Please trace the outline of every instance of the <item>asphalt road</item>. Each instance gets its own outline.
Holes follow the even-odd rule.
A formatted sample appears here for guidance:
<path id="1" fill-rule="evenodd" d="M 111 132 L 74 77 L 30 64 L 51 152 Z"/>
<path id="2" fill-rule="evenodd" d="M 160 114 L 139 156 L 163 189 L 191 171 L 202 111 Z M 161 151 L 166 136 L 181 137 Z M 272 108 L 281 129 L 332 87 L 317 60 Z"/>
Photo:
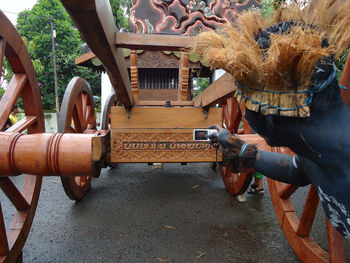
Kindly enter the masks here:
<path id="1" fill-rule="evenodd" d="M 93 180 L 93 187 L 84 200 L 78 203 L 70 200 L 66 197 L 58 177 L 45 177 L 37 210 L 29 238 L 24 248 L 23 262 L 177 262 L 181 263 L 194 262 L 218 263 L 223 262 L 299 262 L 280 229 L 274 212 L 266 184 L 264 196 L 247 196 L 247 203 L 240 203 L 226 191 L 219 175 L 206 164 L 189 164 L 185 166 L 178 164 L 164 164 L 164 168 L 151 171 L 151 167 L 146 164 L 123 164 L 113 169 L 104 169 L 100 177 Z M 317 222 L 314 226 L 315 238 L 326 247 L 326 238 L 323 211 L 319 209 Z M 305 191 L 301 190 L 296 196 L 295 203 L 303 203 Z"/>

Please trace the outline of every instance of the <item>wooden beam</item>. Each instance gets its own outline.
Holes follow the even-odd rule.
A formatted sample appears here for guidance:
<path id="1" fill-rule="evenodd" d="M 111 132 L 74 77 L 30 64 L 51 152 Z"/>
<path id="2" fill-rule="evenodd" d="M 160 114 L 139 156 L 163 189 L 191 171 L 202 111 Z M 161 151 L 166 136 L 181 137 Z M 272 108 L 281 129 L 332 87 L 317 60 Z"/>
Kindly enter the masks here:
<path id="1" fill-rule="evenodd" d="M 78 65 L 79 65 L 86 62 L 91 59 L 96 57 L 96 55 L 90 50 L 89 52 L 85 53 L 80 56 L 76 58 L 75 59 L 75 64 Z"/>
<path id="2" fill-rule="evenodd" d="M 117 30 L 114 21 L 111 8 L 108 0 L 61 0 L 61 1 L 93 53 L 98 57 L 104 66 L 108 74 L 119 100 L 127 107 L 130 107 L 134 104 L 130 81 L 124 57 L 121 48 L 116 47 L 115 42 L 115 37 Z"/>
<path id="3" fill-rule="evenodd" d="M 153 128 L 168 128 L 172 129 L 195 128 L 206 128 L 213 124 L 222 123 L 222 108 L 211 108 L 206 114 L 202 108 L 186 107 L 133 107 L 129 113 L 122 107 L 111 107 L 111 125 L 112 129 L 117 128 L 128 128 L 132 129 Z"/>
<path id="4" fill-rule="evenodd" d="M 197 106 L 205 107 L 212 106 L 223 101 L 228 97 L 233 96 L 234 93 L 236 89 L 235 86 L 235 81 L 233 77 L 228 73 L 226 73 L 218 79 L 208 87 L 201 93 L 194 98 L 194 105 Z"/>
<path id="5" fill-rule="evenodd" d="M 117 47 L 122 47 L 132 49 L 150 50 L 173 51 L 182 51 L 183 49 L 190 48 L 192 45 L 194 37 L 190 36 L 176 35 L 154 34 L 140 34 L 119 32 L 116 35 L 115 44 L 116 42 Z"/>
<path id="6" fill-rule="evenodd" d="M 139 100 L 138 102 L 137 100 L 135 104 L 138 106 L 167 106 L 167 103 L 170 103 L 169 107 L 170 106 L 194 106 L 194 105 L 193 101 L 167 101 L 169 102 L 162 100 L 164 101 L 145 101 Z"/>

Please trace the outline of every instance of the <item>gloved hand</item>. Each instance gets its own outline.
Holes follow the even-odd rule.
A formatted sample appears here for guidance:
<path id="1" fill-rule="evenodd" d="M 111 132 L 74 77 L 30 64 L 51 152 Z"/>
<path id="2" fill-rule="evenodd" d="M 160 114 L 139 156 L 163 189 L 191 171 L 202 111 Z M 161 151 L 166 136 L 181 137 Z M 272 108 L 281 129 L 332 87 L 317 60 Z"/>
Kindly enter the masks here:
<path id="1" fill-rule="evenodd" d="M 213 125 L 208 128 L 211 129 L 215 129 L 218 131 L 213 133 L 209 135 L 210 142 L 214 147 L 220 150 L 223 154 L 223 160 L 222 165 L 225 166 L 230 167 L 231 171 L 235 173 L 239 172 L 246 168 L 252 167 L 256 159 L 257 153 L 257 149 L 256 145 L 251 144 L 247 144 L 243 141 L 236 135 L 230 133 L 230 132 L 218 125 Z"/>

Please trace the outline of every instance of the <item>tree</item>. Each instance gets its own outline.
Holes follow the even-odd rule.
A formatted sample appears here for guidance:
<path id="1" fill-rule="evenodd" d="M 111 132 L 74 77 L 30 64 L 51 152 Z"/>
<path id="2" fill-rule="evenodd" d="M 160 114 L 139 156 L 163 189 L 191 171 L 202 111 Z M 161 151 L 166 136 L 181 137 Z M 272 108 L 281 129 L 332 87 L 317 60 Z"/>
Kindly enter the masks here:
<path id="1" fill-rule="evenodd" d="M 83 67 L 77 67 L 74 63 L 74 59 L 81 54 L 81 47 L 83 43 L 78 31 L 75 29 L 72 21 L 59 0 L 38 0 L 31 10 L 25 10 L 18 15 L 17 24 L 17 29 L 21 36 L 25 36 L 28 40 L 35 43 L 35 50 L 29 50 L 31 58 L 40 60 L 44 70 L 42 74 L 38 76 L 39 85 L 41 92 L 44 109 L 51 110 L 55 108 L 54 81 L 51 40 L 52 34 L 50 24 L 50 18 L 53 16 L 54 26 L 56 33 L 55 43 L 58 84 L 60 101 L 61 101 L 66 87 L 70 80 L 75 76 L 82 76 L 88 81 L 92 90 L 93 94 L 100 95 L 100 78 L 98 73 L 94 73 L 90 69 Z"/>
<path id="2" fill-rule="evenodd" d="M 195 78 L 193 84 L 194 85 L 193 90 L 193 95 L 194 97 L 198 95 L 206 89 L 210 84 L 209 78 L 203 77 L 197 77 L 199 78 Z"/>
<path id="3" fill-rule="evenodd" d="M 1 99 L 5 91 L 3 87 L 8 83 L 9 83 L 13 75 L 13 72 L 8 61 L 5 56 L 3 64 L 3 68 L 1 69 L 0 88 L 0 97 Z M 32 59 L 32 63 L 35 71 L 37 75 L 43 74 L 44 68 L 39 59 Z M 33 52 L 35 49 L 35 45 L 33 41 L 28 41 L 26 37 L 22 37 L 22 39 L 29 53 Z M 20 106 L 22 108 L 23 108 L 22 101 L 20 98 L 17 102 Z"/>
<path id="4" fill-rule="evenodd" d="M 111 5 L 114 20 L 118 29 L 125 28 L 129 31 L 130 19 L 130 15 L 131 1 L 129 0 L 109 0 Z"/>

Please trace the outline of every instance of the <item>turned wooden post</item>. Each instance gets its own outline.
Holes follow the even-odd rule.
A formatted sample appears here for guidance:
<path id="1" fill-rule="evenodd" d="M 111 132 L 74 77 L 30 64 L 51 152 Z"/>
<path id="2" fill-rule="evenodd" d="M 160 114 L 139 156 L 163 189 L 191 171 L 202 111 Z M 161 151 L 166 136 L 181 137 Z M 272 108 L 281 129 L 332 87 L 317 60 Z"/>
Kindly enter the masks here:
<path id="1" fill-rule="evenodd" d="M 136 50 L 130 50 L 130 69 L 131 81 L 132 93 L 136 101 L 137 99 L 138 101 L 138 74 L 137 59 L 137 55 Z"/>
<path id="2" fill-rule="evenodd" d="M 188 94 L 189 73 L 189 53 L 185 52 L 182 52 L 181 55 L 180 63 L 179 68 L 179 79 L 178 96 L 178 100 L 185 101 L 187 100 Z"/>

